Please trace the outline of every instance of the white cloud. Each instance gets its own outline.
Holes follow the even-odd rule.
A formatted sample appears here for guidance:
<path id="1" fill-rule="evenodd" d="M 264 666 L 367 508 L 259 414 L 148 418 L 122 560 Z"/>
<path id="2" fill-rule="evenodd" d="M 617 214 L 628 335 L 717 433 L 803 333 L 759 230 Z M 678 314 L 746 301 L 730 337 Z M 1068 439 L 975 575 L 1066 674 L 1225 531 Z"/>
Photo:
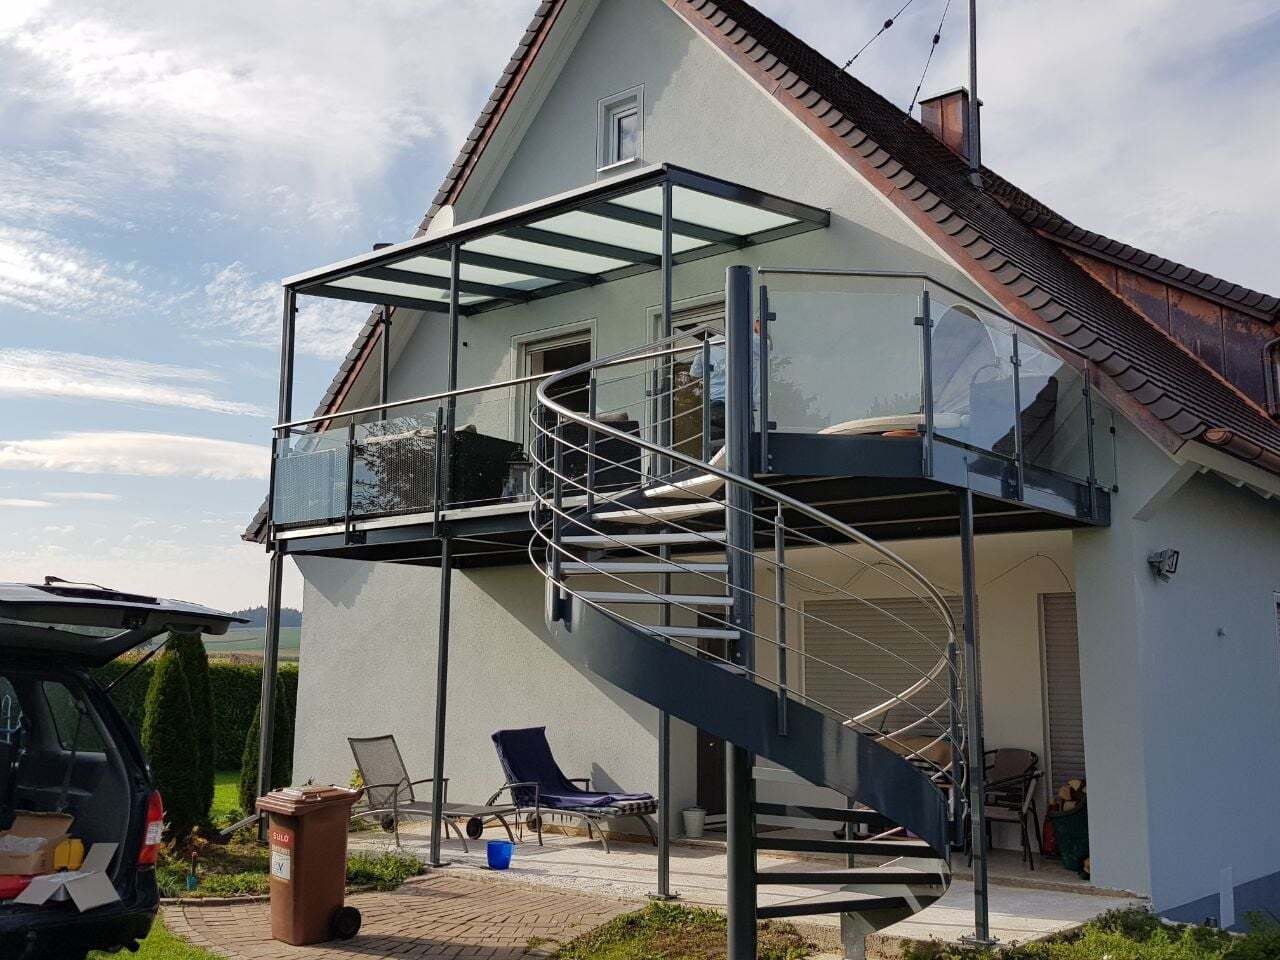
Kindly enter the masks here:
<path id="1" fill-rule="evenodd" d="M 75 473 L 238 480 L 242 479 L 265 480 L 269 473 L 269 451 L 267 447 L 239 442 L 190 436 L 123 431 L 65 433 L 55 437 L 23 440 L 0 440 L 0 469 L 61 471 Z"/>
<path id="2" fill-rule="evenodd" d="M 84 502 L 114 502 L 122 499 L 120 495 L 112 493 L 85 491 L 72 491 L 70 492 L 59 492 L 42 494 L 47 498 L 61 501 Z"/>
<path id="3" fill-rule="evenodd" d="M 48 525 L 43 528 L 43 533 L 59 536 L 73 533 L 76 529 L 74 525 L 68 524 L 63 525 Z"/>
<path id="4" fill-rule="evenodd" d="M 0 508 L 25 509 L 40 509 L 50 507 L 54 505 L 48 501 L 32 499 L 11 498 L 0 498 Z"/>
<path id="5" fill-rule="evenodd" d="M 282 308 L 282 289 L 278 282 L 260 281 L 243 263 L 236 261 L 218 270 L 204 288 L 208 308 L 200 310 L 200 319 L 194 323 L 203 338 L 216 342 L 245 344 L 273 349 L 279 349 Z M 340 359 L 350 348 L 356 333 L 371 309 L 368 305 L 316 298 L 305 298 L 298 312 L 295 337 L 297 352 L 325 359 Z"/>
<path id="6" fill-rule="evenodd" d="M 263 416 L 266 412 L 257 405 L 215 397 L 201 385 L 219 378 L 211 372 L 197 368 L 125 359 L 46 350 L 0 348 L 0 396 L 61 398 L 125 403 L 142 406 L 164 406 L 221 413 Z"/>
<path id="7" fill-rule="evenodd" d="M 1280 217 L 1280 125 L 1276 122 L 1274 89 L 1280 38 L 1280 11 L 1273 0 L 1239 0 L 1210 6 L 1196 0 L 1148 0 L 1123 4 L 1108 0 L 991 0 L 979 5 L 979 88 L 983 103 L 983 155 L 987 164 L 1082 226 L 1269 293 L 1280 293 L 1275 276 L 1275 243 L 1266 243 Z M 851 72 L 905 110 L 919 77 L 943 4 L 915 4 L 854 65 Z M 756 0 L 761 7 L 841 64 L 878 29 L 884 10 L 843 0 Z M 923 95 L 967 84 L 967 27 L 964 6 L 953 1 Z"/>
<path id="8" fill-rule="evenodd" d="M 111 263 L 79 245 L 41 229 L 0 224 L 0 304 L 9 304 L 29 312 L 63 316 L 87 312 L 97 319 L 126 317 L 140 308 L 146 299 L 144 285 L 134 276 L 136 265 Z"/>
<path id="9" fill-rule="evenodd" d="M 527 24 L 531 5 L 523 0 L 433 0 L 352 5 L 344 0 L 316 0 L 302 16 L 283 15 L 280 6 L 249 0 L 104 0 L 91 6 L 69 0 L 55 0 L 0 19 L 0 70 L 9 75 L 7 85 L 54 122 L 75 118 L 78 136 L 108 166 L 129 168 L 151 188 L 164 188 L 180 181 L 191 164 L 212 161 L 220 168 L 208 183 L 235 208 L 259 211 L 269 199 L 272 212 L 338 223 L 348 218 L 359 190 L 376 182 L 402 153 L 438 136 L 451 150 L 472 124 L 474 107 Z"/>

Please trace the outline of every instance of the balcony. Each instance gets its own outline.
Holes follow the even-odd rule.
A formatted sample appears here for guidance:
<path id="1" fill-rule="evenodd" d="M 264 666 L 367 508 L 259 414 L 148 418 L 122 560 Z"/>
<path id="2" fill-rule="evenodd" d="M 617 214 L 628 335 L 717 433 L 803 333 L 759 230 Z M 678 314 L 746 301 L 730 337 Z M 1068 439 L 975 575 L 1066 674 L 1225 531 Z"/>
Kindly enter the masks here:
<path id="1" fill-rule="evenodd" d="M 628 435 L 710 460 L 716 450 L 705 380 L 690 374 L 700 354 L 705 366 L 716 348 L 713 328 L 661 338 L 662 348 L 646 347 L 634 321 L 655 301 L 659 332 L 672 330 L 675 267 L 718 256 L 725 266 L 815 247 L 769 246 L 828 225 L 826 211 L 664 165 L 326 267 L 286 281 L 283 369 L 289 387 L 296 296 L 311 295 L 381 304 L 388 322 L 392 310 L 448 315 L 449 388 L 409 399 L 388 400 L 387 325 L 383 325 L 380 403 L 292 421 L 287 392 L 273 440 L 269 539 L 287 552 L 432 563 L 444 534 L 464 544 L 460 562 L 520 562 L 528 545 L 531 426 L 528 419 L 541 374 L 458 388 L 459 320 L 469 316 L 468 336 L 480 344 L 493 322 L 492 345 L 509 342 L 510 331 L 563 324 L 560 313 L 528 314 L 538 300 L 575 294 L 573 311 L 589 311 L 615 343 L 624 334 L 632 348 L 613 361 L 597 360 L 578 377 L 567 400 Z M 980 533 L 1108 523 L 1112 437 L 1087 358 L 940 280 L 916 273 L 758 265 L 754 269 L 751 306 L 769 334 L 753 341 L 753 444 L 756 475 L 886 539 L 952 534 L 957 490 L 974 492 Z M 616 436 L 570 423 L 564 475 L 573 481 L 569 495 L 629 490 L 662 475 L 671 465 Z M 604 285 L 656 272 L 659 290 L 605 294 Z"/>

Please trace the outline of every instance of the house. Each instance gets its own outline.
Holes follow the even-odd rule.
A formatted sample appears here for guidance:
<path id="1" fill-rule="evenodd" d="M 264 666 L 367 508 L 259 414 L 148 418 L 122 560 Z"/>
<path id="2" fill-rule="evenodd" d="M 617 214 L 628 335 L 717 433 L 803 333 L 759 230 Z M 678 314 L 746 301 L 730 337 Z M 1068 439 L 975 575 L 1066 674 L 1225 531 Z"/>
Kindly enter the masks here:
<path id="1" fill-rule="evenodd" d="M 1143 894 L 1167 917 L 1235 923 L 1251 909 L 1280 907 L 1280 834 L 1266 825 L 1280 782 L 1280 434 L 1276 347 L 1280 300 L 1086 231 L 987 168 L 971 183 L 963 90 L 927 100 L 918 123 L 742 0 L 546 0 L 535 16 L 413 239 L 285 280 L 283 385 L 270 500 L 245 534 L 271 550 L 275 604 L 282 558 L 294 557 L 306 581 L 295 768 L 300 775 L 345 782 L 351 768 L 345 737 L 395 732 L 413 771 L 443 765 L 452 799 L 482 800 L 503 780 L 489 737 L 497 729 L 545 725 L 559 759 L 602 789 L 660 792 L 670 812 L 697 803 L 728 818 L 734 955 L 751 955 L 752 851 L 779 847 L 749 824 L 899 825 L 919 839 L 872 839 L 857 831 L 825 848 L 899 856 L 897 873 L 836 877 L 826 904 L 866 931 L 945 885 L 967 812 L 980 809 L 983 747 L 1033 751 L 1039 812 L 1069 778 L 1087 778 L 1093 883 Z M 293 316 L 299 295 L 366 301 L 374 310 L 312 419 L 294 416 L 290 382 Z M 1000 824 L 995 846 L 1018 847 L 1019 829 Z"/>

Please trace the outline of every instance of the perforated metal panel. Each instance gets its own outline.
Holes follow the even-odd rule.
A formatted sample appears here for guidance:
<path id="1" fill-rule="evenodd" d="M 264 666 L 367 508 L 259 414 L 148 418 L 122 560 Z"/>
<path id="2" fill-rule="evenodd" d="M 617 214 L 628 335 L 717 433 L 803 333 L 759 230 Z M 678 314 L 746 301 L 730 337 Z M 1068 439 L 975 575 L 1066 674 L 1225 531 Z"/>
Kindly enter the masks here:
<path id="1" fill-rule="evenodd" d="M 908 688 L 936 663 L 948 640 L 946 630 L 929 606 L 913 598 L 891 599 L 869 598 L 874 606 L 851 600 L 809 601 L 805 603 L 804 642 L 806 653 L 831 665 L 809 661 L 805 669 L 805 694 L 848 716 L 857 715 Z M 886 728 L 900 727 L 919 718 L 920 713 L 906 706 L 889 711 Z M 957 596 L 947 600 L 957 624 L 962 622 L 963 604 Z M 921 726 L 911 733 L 935 735 L 941 728 Z M 868 682 L 859 682 L 841 671 L 851 671 Z M 854 639 L 849 633 L 865 639 L 868 643 Z"/>
<path id="2" fill-rule="evenodd" d="M 1075 595 L 1070 593 L 1041 595 L 1041 604 L 1044 651 L 1044 674 L 1048 732 L 1048 783 L 1051 794 L 1071 778 L 1085 778 L 1083 719 Z"/>

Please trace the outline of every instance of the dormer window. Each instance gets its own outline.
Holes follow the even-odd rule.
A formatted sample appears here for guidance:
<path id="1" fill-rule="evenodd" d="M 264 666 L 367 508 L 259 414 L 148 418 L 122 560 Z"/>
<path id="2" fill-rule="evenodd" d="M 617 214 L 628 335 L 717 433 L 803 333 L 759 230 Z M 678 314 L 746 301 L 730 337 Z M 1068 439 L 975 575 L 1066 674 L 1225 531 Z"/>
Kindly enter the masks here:
<path id="1" fill-rule="evenodd" d="M 639 160 L 642 154 L 643 118 L 643 85 L 598 101 L 598 169 L 602 171 Z"/>

